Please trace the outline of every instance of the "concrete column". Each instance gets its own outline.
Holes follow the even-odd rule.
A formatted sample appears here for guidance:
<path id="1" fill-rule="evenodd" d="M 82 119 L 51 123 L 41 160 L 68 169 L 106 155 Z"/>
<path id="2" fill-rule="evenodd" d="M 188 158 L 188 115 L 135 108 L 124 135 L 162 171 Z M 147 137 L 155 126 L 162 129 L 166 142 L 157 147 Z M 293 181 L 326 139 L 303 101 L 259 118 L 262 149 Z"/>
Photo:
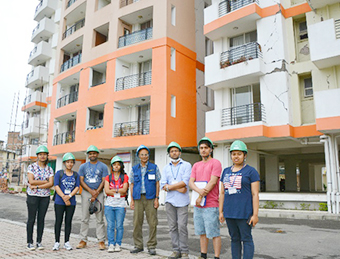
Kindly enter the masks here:
<path id="1" fill-rule="evenodd" d="M 254 152 L 251 152 L 251 151 L 247 154 L 246 163 L 249 165 L 253 167 L 259 172 L 260 168 L 260 163 L 259 154 Z"/>
<path id="2" fill-rule="evenodd" d="M 162 175 L 162 173 L 163 169 L 168 161 L 168 157 L 166 149 L 166 147 L 161 147 L 159 148 L 155 148 L 155 163 L 158 167 Z M 159 200 L 160 204 L 165 204 L 166 192 L 161 190 L 159 196 L 160 196 Z"/>
<path id="3" fill-rule="evenodd" d="M 266 191 L 269 192 L 273 191 L 275 192 L 279 191 L 279 186 L 280 188 L 279 181 L 279 164 L 278 157 L 276 156 L 265 156 L 265 181 Z"/>
<path id="4" fill-rule="evenodd" d="M 323 169 L 324 165 L 315 165 L 314 168 L 314 177 L 315 181 L 316 191 L 323 191 L 323 182 L 322 167 Z"/>
<path id="5" fill-rule="evenodd" d="M 309 192 L 310 190 L 310 186 L 309 169 L 309 165 L 307 161 L 303 161 L 299 163 L 300 177 L 300 191 L 303 192 Z"/>
<path id="6" fill-rule="evenodd" d="M 314 168 L 315 169 L 314 165 L 310 164 L 309 165 L 309 175 L 310 187 L 310 191 L 317 191 L 317 189 L 315 177 L 315 172 Z"/>
<path id="7" fill-rule="evenodd" d="M 63 165 L 62 156 L 57 156 L 56 163 L 56 171 L 58 171 L 64 168 Z"/>
<path id="8" fill-rule="evenodd" d="M 285 170 L 285 191 L 291 191 L 296 192 L 297 190 L 297 184 L 296 165 L 296 160 L 294 159 L 289 158 L 284 160 Z"/>

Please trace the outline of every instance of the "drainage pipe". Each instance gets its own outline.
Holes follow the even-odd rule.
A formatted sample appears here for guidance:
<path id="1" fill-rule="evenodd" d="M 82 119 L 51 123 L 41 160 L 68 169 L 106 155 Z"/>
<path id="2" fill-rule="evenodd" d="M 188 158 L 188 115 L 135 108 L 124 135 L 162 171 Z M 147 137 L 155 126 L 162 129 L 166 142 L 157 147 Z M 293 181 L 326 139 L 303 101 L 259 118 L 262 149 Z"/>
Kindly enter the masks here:
<path id="1" fill-rule="evenodd" d="M 320 142 L 324 143 L 325 159 L 326 165 L 326 169 L 327 187 L 327 202 L 328 212 L 330 213 L 332 212 L 331 193 L 332 185 L 330 172 L 330 168 L 329 145 L 328 138 L 326 135 L 322 135 L 321 137 L 320 135 Z"/>

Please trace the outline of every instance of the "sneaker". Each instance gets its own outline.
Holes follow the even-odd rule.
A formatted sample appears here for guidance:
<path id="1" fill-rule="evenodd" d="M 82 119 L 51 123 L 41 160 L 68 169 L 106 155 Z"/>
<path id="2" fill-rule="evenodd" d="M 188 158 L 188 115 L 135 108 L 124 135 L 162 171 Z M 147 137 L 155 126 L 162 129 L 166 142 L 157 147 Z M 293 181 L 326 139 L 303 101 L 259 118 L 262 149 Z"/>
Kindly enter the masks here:
<path id="1" fill-rule="evenodd" d="M 81 240 L 79 244 L 78 244 L 76 248 L 79 249 L 81 249 L 86 247 L 86 242 L 82 240 Z"/>
<path id="2" fill-rule="evenodd" d="M 184 259 L 188 259 L 189 258 L 189 254 L 187 253 L 181 253 L 181 258 Z"/>
<path id="3" fill-rule="evenodd" d="M 113 251 L 118 252 L 122 251 L 121 250 L 121 246 L 117 244 L 116 243 L 115 250 Z"/>
<path id="4" fill-rule="evenodd" d="M 152 248 L 150 248 L 149 250 L 148 248 L 148 253 L 151 255 L 156 255 L 156 250 Z"/>
<path id="5" fill-rule="evenodd" d="M 144 251 L 142 250 L 144 249 L 140 248 L 135 247 L 134 249 L 129 252 L 134 254 L 137 253 Z"/>
<path id="6" fill-rule="evenodd" d="M 64 245 L 64 248 L 68 251 L 69 251 L 73 249 L 69 242 L 70 241 L 66 242 Z"/>
<path id="7" fill-rule="evenodd" d="M 60 247 L 60 246 L 59 242 L 55 242 L 54 246 L 53 247 L 53 251 L 58 251 Z"/>
<path id="8" fill-rule="evenodd" d="M 36 246 L 38 250 L 43 250 L 44 248 L 44 247 L 41 243 L 37 243 Z"/>
<path id="9" fill-rule="evenodd" d="M 176 259 L 181 258 L 181 253 L 179 252 L 173 251 L 175 252 L 171 252 L 173 253 L 167 258 L 170 259 Z"/>
<path id="10" fill-rule="evenodd" d="M 115 251 L 115 246 L 112 244 L 110 244 L 108 248 L 108 252 L 111 253 Z"/>
<path id="11" fill-rule="evenodd" d="M 35 249 L 34 245 L 30 243 L 28 243 L 27 248 L 29 250 L 34 251 Z"/>

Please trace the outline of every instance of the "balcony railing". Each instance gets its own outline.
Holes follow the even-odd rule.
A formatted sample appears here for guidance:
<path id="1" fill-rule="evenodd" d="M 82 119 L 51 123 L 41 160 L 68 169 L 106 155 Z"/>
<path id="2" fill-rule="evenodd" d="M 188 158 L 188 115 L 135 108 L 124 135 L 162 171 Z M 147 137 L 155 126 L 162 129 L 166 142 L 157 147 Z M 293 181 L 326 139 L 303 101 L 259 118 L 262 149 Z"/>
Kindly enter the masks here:
<path id="1" fill-rule="evenodd" d="M 67 4 L 66 8 L 70 7 L 72 4 L 76 2 L 76 0 L 69 0 L 67 3 Z"/>
<path id="2" fill-rule="evenodd" d="M 75 141 L 75 131 L 69 131 L 71 132 L 66 132 L 55 135 L 53 141 L 53 145 L 59 145 L 69 143 L 71 143 Z"/>
<path id="3" fill-rule="evenodd" d="M 120 0 L 120 8 L 121 8 L 128 5 L 138 1 L 139 0 Z"/>
<path id="4" fill-rule="evenodd" d="M 62 72 L 80 63 L 81 61 L 81 56 L 83 55 L 79 54 L 76 56 L 75 56 L 62 64 L 61 67 L 60 73 L 61 72 Z"/>
<path id="5" fill-rule="evenodd" d="M 266 122 L 265 112 L 264 105 L 260 103 L 254 103 L 245 105 L 222 109 L 222 113 L 221 124 L 222 127 L 227 126 L 236 125 L 246 123 L 255 122 L 259 121 Z"/>
<path id="6" fill-rule="evenodd" d="M 27 74 L 26 81 L 27 81 L 32 77 L 33 77 L 34 74 L 34 70 L 31 71 L 31 72 Z"/>
<path id="7" fill-rule="evenodd" d="M 338 19 L 334 21 L 335 25 L 335 30 L 336 38 L 339 39 L 340 37 L 340 19 Z"/>
<path id="8" fill-rule="evenodd" d="M 35 13 L 37 13 L 37 12 L 42 5 L 43 4 L 43 0 L 41 0 L 37 6 L 35 10 Z"/>
<path id="9" fill-rule="evenodd" d="M 219 17 L 223 16 L 230 12 L 234 11 L 243 7 L 247 5 L 251 4 L 255 2 L 259 5 L 259 4 L 258 0 L 226 0 L 219 3 Z"/>
<path id="10" fill-rule="evenodd" d="M 116 91 L 118 91 L 133 88 L 140 86 L 146 85 L 150 85 L 151 83 L 152 73 L 153 72 L 149 71 L 141 74 L 136 74 L 123 77 L 117 79 L 116 84 Z"/>
<path id="11" fill-rule="evenodd" d="M 31 95 L 27 96 L 24 100 L 24 106 L 30 103 L 31 101 Z"/>
<path id="12" fill-rule="evenodd" d="M 33 36 L 35 33 L 39 28 L 40 24 L 38 23 L 36 27 L 33 29 L 32 34 Z"/>
<path id="13" fill-rule="evenodd" d="M 33 47 L 35 48 L 30 52 L 29 58 L 36 53 L 37 49 L 37 46 Z"/>
<path id="14" fill-rule="evenodd" d="M 57 104 L 57 109 L 61 107 L 65 106 L 71 103 L 78 101 L 78 92 L 71 92 L 71 93 L 64 96 L 58 99 Z"/>
<path id="15" fill-rule="evenodd" d="M 140 121 L 128 122 L 120 123 L 116 123 L 115 126 L 114 133 L 114 137 L 128 136 L 141 135 L 148 135 L 149 133 L 149 128 L 150 124 L 149 120 L 144 120 Z"/>
<path id="16" fill-rule="evenodd" d="M 146 40 L 151 39 L 153 35 L 153 28 L 148 28 L 143 30 L 132 32 L 134 33 L 129 34 L 119 37 L 119 41 L 118 46 L 119 48 L 122 47 L 137 43 Z"/>
<path id="17" fill-rule="evenodd" d="M 262 54 L 260 45 L 256 42 L 252 42 L 239 46 L 235 47 L 227 51 L 226 51 L 221 54 L 220 67 L 223 68 L 250 60 L 258 58 L 262 58 Z"/>
<path id="18" fill-rule="evenodd" d="M 83 27 L 84 27 L 85 23 L 85 18 L 77 22 L 65 31 L 62 35 L 62 39 L 64 39 L 72 34 L 76 31 Z"/>

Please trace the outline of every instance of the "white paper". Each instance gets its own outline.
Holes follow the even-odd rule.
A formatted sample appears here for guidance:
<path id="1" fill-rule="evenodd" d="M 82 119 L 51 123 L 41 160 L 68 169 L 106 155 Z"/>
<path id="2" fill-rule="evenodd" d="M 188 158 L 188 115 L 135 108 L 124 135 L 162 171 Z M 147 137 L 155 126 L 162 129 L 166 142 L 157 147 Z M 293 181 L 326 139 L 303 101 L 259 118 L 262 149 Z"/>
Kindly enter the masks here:
<path id="1" fill-rule="evenodd" d="M 199 193 L 195 192 L 197 191 L 192 190 L 191 203 L 192 206 L 196 206 L 196 201 L 199 196 Z M 205 188 L 207 184 L 207 182 L 205 181 L 196 181 L 198 182 L 194 182 L 197 187 L 201 189 Z M 206 197 L 203 197 L 201 202 L 200 205 L 203 206 L 205 205 Z"/>

